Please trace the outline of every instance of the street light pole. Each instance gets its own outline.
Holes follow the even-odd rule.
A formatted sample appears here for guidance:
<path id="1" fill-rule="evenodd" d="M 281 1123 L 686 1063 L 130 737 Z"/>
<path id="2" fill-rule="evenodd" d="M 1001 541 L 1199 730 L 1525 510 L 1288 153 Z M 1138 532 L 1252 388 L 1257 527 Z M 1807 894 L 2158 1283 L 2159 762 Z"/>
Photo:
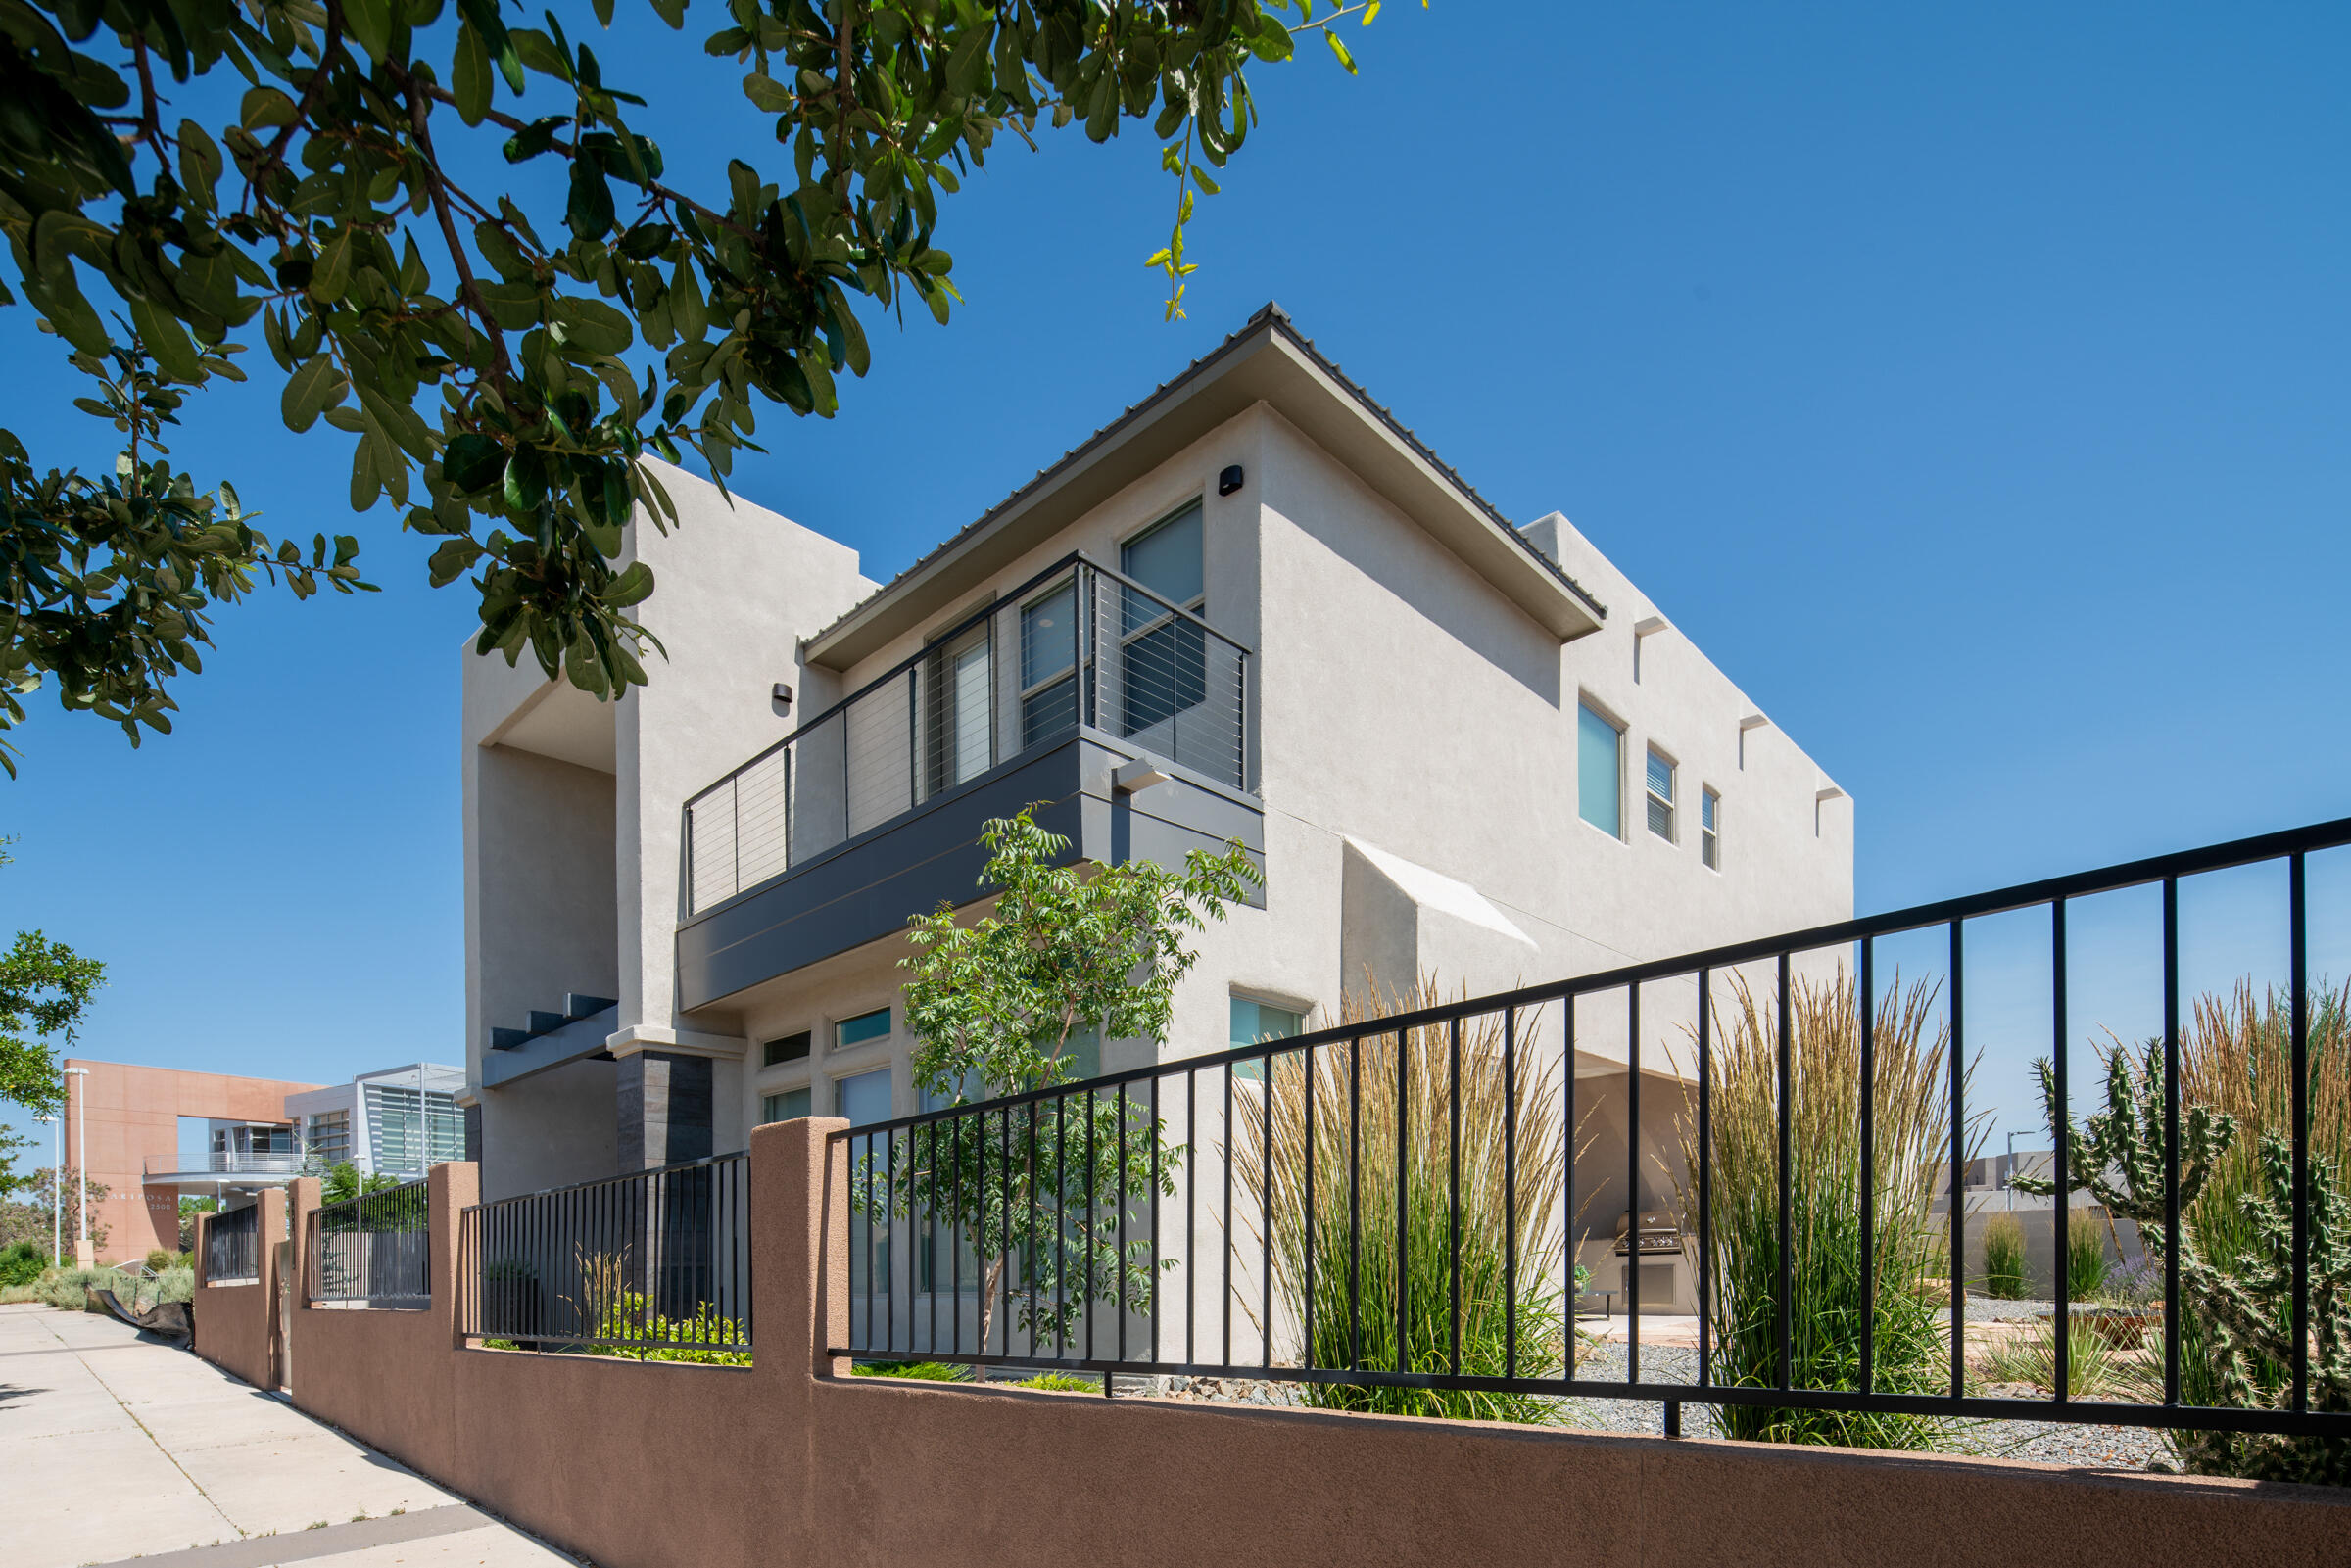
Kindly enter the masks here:
<path id="1" fill-rule="evenodd" d="M 53 1242 L 50 1259 L 52 1264 L 58 1262 L 62 1248 L 63 1110 L 56 1116 L 43 1115 L 37 1117 L 40 1122 L 56 1124 L 56 1141 L 57 1151 L 52 1172 Z"/>
<path id="2" fill-rule="evenodd" d="M 94 1265 L 94 1252 L 89 1243 L 86 1208 L 87 1200 L 86 1160 L 86 1083 L 78 1095 L 72 1095 L 72 1085 L 68 1084 L 68 1091 L 76 1108 L 76 1141 L 79 1157 L 77 1166 L 77 1231 L 76 1267 L 87 1268 Z M 88 1069 L 70 1066 L 64 1069 L 64 1076 L 87 1078 Z"/>

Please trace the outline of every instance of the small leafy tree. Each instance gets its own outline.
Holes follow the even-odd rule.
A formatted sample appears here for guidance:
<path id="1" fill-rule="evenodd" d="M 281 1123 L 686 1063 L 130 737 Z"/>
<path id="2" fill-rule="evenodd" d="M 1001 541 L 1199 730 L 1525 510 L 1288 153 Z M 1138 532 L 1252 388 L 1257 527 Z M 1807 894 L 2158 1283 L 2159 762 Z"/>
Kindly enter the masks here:
<path id="1" fill-rule="evenodd" d="M 2254 1241 L 2240 1251 L 2214 1256 L 2188 1216 L 2236 1139 L 2237 1119 L 2199 1103 L 2181 1106 L 2177 1203 L 2182 1215 L 2176 1259 L 2182 1307 L 2200 1332 L 2220 1404 L 2232 1408 L 2284 1409 L 2291 1391 L 2281 1372 L 2293 1362 L 2293 1177 L 2290 1145 L 2273 1132 L 2259 1138 L 2260 1186 L 2238 1200 Z M 2164 1070 L 2160 1041 L 2135 1050 L 2118 1045 L 2108 1055 L 2107 1109 L 2069 1133 L 2080 1179 L 2113 1214 L 2135 1220 L 2148 1259 L 2160 1268 L 2168 1259 Z M 2351 1411 L 2351 1212 L 2334 1161 L 2313 1153 L 2307 1174 L 2311 1331 L 2309 1401 L 2313 1410 Z M 2190 1473 L 2333 1485 L 2351 1484 L 2351 1439 L 2184 1430 L 2171 1433 L 2171 1442 Z M 2060 1125 L 2053 1074 L 2045 1059 L 2039 1066 L 2049 1125 Z M 2053 1180 L 2019 1177 L 2022 1190 L 2053 1194 Z"/>
<path id="2" fill-rule="evenodd" d="M 362 1178 L 355 1163 L 347 1161 L 333 1165 L 322 1178 L 321 1199 L 322 1204 L 342 1203 L 366 1193 L 374 1193 L 399 1184 L 390 1176 L 379 1173 L 371 1173 Z"/>
<path id="3" fill-rule="evenodd" d="M 218 1199 L 182 1196 L 178 1201 L 178 1248 L 184 1255 L 193 1250 L 197 1215 L 218 1212 Z"/>
<path id="4" fill-rule="evenodd" d="M 56 1047 L 72 1044 L 85 1010 L 104 981 L 104 963 L 83 958 L 64 943 L 53 941 L 37 929 L 18 932 L 13 945 L 0 956 L 0 1096 L 44 1116 L 62 1113 L 64 1098 Z M 0 867 L 9 863 L 7 839 L 0 839 Z"/>
<path id="5" fill-rule="evenodd" d="M 1063 863 L 1070 841 L 1037 826 L 1032 809 L 984 824 L 980 840 L 990 852 L 979 885 L 996 890 L 993 910 L 964 925 L 947 905 L 911 921 L 904 1017 L 917 1039 L 913 1077 L 928 1094 L 954 1107 L 1071 1083 L 1071 1049 L 1081 1039 L 1165 1038 L 1176 986 L 1197 959 L 1185 939 L 1262 883 L 1262 873 L 1238 842 L 1216 854 L 1193 850 L 1179 872 L 1146 861 L 1085 866 Z M 1119 1243 L 1125 1195 L 1172 1194 L 1178 1147 L 1162 1142 L 1156 1109 L 1114 1095 L 1083 1091 L 928 1124 L 906 1137 L 902 1159 L 868 1157 L 859 1192 L 868 1212 L 944 1223 L 980 1260 L 980 1345 L 987 1345 L 1007 1268 L 1024 1259 L 1027 1278 L 1015 1307 L 1032 1344 L 1066 1344 L 1093 1300 L 1148 1310 L 1154 1286 L 1146 1242 Z"/>

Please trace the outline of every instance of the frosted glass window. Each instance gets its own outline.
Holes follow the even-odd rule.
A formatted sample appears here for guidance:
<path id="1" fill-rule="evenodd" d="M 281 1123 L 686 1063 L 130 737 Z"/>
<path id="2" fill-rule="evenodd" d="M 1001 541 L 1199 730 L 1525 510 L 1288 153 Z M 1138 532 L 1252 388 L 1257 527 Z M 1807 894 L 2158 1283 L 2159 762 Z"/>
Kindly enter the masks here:
<path id="1" fill-rule="evenodd" d="M 1622 735 L 1615 725 L 1587 705 L 1579 704 L 1578 778 L 1578 812 L 1584 821 L 1615 836 L 1622 836 L 1621 803 Z"/>
<path id="2" fill-rule="evenodd" d="M 888 1069 L 839 1079 L 836 1085 L 837 1114 L 848 1120 L 853 1127 L 868 1125 L 889 1120 L 891 1117 L 891 1075 Z"/>

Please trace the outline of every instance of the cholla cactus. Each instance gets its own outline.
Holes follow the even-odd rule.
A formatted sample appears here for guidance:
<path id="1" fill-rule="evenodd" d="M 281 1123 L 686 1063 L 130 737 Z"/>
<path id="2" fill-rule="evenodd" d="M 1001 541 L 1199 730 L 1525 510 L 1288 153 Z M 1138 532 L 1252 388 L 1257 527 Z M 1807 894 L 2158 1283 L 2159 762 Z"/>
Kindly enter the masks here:
<path id="1" fill-rule="evenodd" d="M 2181 1121 L 2179 1279 L 2181 1303 L 2211 1342 L 2222 1404 L 2241 1408 L 2286 1408 L 2292 1396 L 2279 1373 L 2293 1362 L 2292 1163 L 2289 1145 L 2272 1133 L 2261 1138 L 2261 1189 L 2239 1198 L 2256 1238 L 2255 1248 L 2224 1262 L 2203 1256 L 2187 1214 L 2236 1135 L 2236 1119 L 2200 1106 L 2183 1106 Z M 2118 1047 L 2108 1058 L 2107 1110 L 2070 1133 L 2075 1168 L 2087 1173 L 2078 1181 L 2114 1214 L 2135 1220 L 2149 1258 L 2159 1264 L 2167 1258 L 2163 1070 L 2159 1044 L 2150 1043 L 2139 1054 Z M 2311 1409 L 2351 1411 L 2351 1205 L 2340 1192 L 2332 1161 L 2313 1155 L 2308 1168 L 2310 1318 L 2316 1336 L 2308 1371 Z M 2335 1485 L 2351 1484 L 2351 1439 L 2176 1430 L 2171 1442 L 2190 1473 Z M 2045 1061 L 2039 1066 L 2051 1126 L 2058 1125 L 2052 1075 Z M 2051 1181 L 2019 1177 L 2017 1184 L 2029 1192 L 2053 1193 Z"/>

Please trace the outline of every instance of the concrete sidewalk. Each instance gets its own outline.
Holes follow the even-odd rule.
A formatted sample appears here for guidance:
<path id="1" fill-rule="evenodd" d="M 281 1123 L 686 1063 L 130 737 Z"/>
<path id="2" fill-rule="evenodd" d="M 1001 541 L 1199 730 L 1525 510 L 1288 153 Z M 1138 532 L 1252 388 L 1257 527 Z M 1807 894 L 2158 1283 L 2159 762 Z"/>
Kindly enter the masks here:
<path id="1" fill-rule="evenodd" d="M 146 1557 L 146 1568 L 261 1568 L 299 1562 L 325 1568 L 377 1568 L 397 1564 L 483 1564 L 501 1568 L 554 1568 L 574 1561 L 489 1517 L 409 1470 L 190 1354 L 110 1318 L 21 1304 L 0 1307 L 0 1473 L 11 1507 L 9 1568 L 68 1568 Z"/>

